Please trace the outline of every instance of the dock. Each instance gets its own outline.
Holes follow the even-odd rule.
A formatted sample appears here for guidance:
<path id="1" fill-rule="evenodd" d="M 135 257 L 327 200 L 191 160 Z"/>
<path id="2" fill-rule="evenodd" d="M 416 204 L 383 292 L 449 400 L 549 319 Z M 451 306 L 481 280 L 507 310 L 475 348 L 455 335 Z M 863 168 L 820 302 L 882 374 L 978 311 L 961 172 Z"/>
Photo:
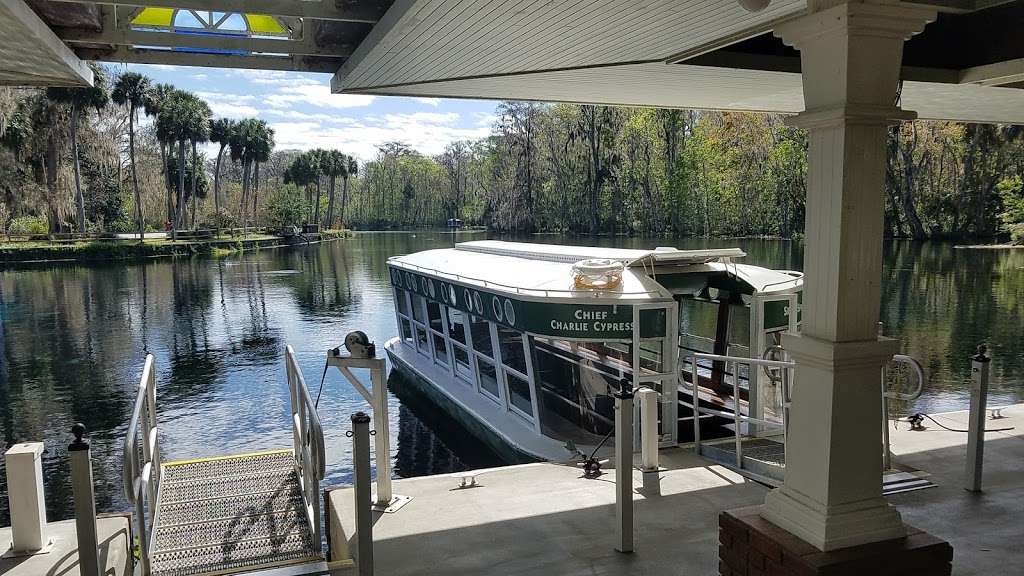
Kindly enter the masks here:
<path id="1" fill-rule="evenodd" d="M 374 557 L 378 573 L 398 576 L 428 573 L 514 575 L 713 574 L 718 570 L 719 512 L 763 503 L 767 487 L 681 448 L 662 450 L 661 496 L 643 494 L 641 473 L 634 470 L 634 496 L 637 526 L 636 552 L 624 555 L 613 550 L 614 499 L 614 467 L 597 479 L 586 479 L 576 466 L 547 463 L 521 465 L 476 471 L 476 486 L 460 488 L 462 473 L 395 481 L 393 489 L 413 499 L 396 514 L 374 512 Z M 1024 513 L 1024 403 L 1002 409 L 1002 418 L 986 420 L 988 429 L 1013 427 L 1010 431 L 986 433 L 985 491 L 977 495 L 962 489 L 967 433 L 945 431 L 928 420 L 924 431 L 910 431 L 907 422 L 891 433 L 896 464 L 915 476 L 928 478 L 935 487 L 889 495 L 908 524 L 951 542 L 954 549 L 953 572 L 959 575 L 1007 574 L 1007 567 L 1020 564 L 1021 518 Z M 343 557 L 353 548 L 353 493 L 347 486 L 327 490 L 331 559 Z M 951 429 L 966 429 L 967 411 L 932 416 Z"/>

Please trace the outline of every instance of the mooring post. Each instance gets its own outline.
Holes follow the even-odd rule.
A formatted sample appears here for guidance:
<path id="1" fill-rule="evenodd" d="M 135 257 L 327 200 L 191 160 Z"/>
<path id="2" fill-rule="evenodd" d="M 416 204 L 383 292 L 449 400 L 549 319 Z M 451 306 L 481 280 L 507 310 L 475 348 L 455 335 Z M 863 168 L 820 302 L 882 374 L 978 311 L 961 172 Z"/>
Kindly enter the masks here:
<path id="1" fill-rule="evenodd" d="M 98 549 L 98 537 L 96 521 L 95 500 L 90 446 L 83 438 L 87 429 L 82 423 L 76 423 L 72 429 L 75 439 L 68 447 L 73 492 L 79 568 L 81 576 L 100 576 Z"/>
<path id="2" fill-rule="evenodd" d="M 386 507 L 390 505 L 393 497 L 392 488 L 389 437 L 390 433 L 387 388 L 385 372 L 386 367 L 384 358 L 374 358 L 370 369 L 374 402 L 374 417 L 376 421 L 375 428 L 377 432 L 374 437 L 377 471 L 376 487 L 377 491 L 375 502 L 379 507 Z"/>
<path id="3" fill-rule="evenodd" d="M 353 445 L 354 477 L 354 500 L 356 531 L 355 537 L 356 541 L 355 561 L 358 576 L 371 576 L 373 572 L 373 547 L 371 505 L 370 455 L 369 430 L 370 417 L 363 412 L 357 412 L 351 416 Z"/>
<path id="4" fill-rule="evenodd" d="M 660 494 L 659 454 L 658 449 L 659 440 L 658 427 L 658 401 L 659 393 L 651 388 L 640 388 L 636 393 L 638 403 L 640 407 L 641 437 L 641 455 L 643 482 L 643 490 L 646 495 L 655 495 Z"/>
<path id="5" fill-rule="evenodd" d="M 12 534 L 12 547 L 4 556 L 16 556 L 37 554 L 47 552 L 52 543 L 47 534 L 47 525 L 41 464 L 41 456 L 44 451 L 44 444 L 40 442 L 14 444 L 5 454 L 5 461 Z"/>
<path id="6" fill-rule="evenodd" d="M 616 470 L 616 531 L 617 541 L 615 550 L 626 553 L 634 550 L 634 510 L 632 494 L 633 422 L 633 399 L 634 395 L 631 380 L 623 378 L 620 382 L 620 389 L 615 395 L 615 448 Z"/>
<path id="7" fill-rule="evenodd" d="M 971 359 L 972 368 L 971 375 L 970 405 L 968 429 L 967 457 L 965 475 L 965 489 L 974 492 L 981 492 L 982 485 L 984 449 L 985 417 L 987 401 L 989 370 L 991 359 L 987 354 L 987 349 L 985 345 L 979 345 L 976 353 Z"/>

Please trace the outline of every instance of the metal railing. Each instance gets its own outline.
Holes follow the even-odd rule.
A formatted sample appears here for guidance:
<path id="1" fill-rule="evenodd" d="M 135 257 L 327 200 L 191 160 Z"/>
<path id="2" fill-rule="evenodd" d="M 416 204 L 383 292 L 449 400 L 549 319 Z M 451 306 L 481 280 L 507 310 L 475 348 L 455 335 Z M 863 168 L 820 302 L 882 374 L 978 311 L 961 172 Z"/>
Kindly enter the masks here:
<path id="1" fill-rule="evenodd" d="M 135 507 L 136 528 L 139 544 L 140 574 L 144 576 L 150 575 L 150 559 L 149 555 L 151 535 L 156 516 L 161 469 L 160 464 L 160 453 L 157 424 L 155 363 L 152 355 L 147 355 L 137 393 L 133 411 L 124 442 L 123 461 L 123 487 L 127 501 Z M 140 423 L 143 442 L 140 455 L 138 443 Z"/>
<path id="2" fill-rule="evenodd" d="M 788 412 L 791 401 L 791 392 L 790 385 L 793 380 L 791 373 L 797 365 L 792 361 L 774 360 L 720 355 L 695 352 L 691 355 L 693 370 L 691 380 L 692 403 L 694 415 L 694 446 L 697 454 L 701 454 L 700 414 L 707 414 L 732 419 L 734 424 L 735 468 L 743 469 L 742 426 L 743 422 L 769 427 L 782 427 L 784 440 L 787 429 Z M 748 365 L 748 370 L 753 367 L 761 367 L 781 370 L 782 401 L 783 411 L 781 423 L 753 417 L 742 413 L 740 409 L 740 378 L 737 377 L 740 363 Z M 733 411 L 719 410 L 700 407 L 699 396 L 699 380 L 697 368 L 700 359 L 724 363 L 725 374 L 730 373 L 728 365 L 732 364 Z"/>
<path id="3" fill-rule="evenodd" d="M 316 408 L 295 357 L 294 349 L 289 344 L 286 348 L 286 370 L 291 402 L 293 437 L 293 453 L 302 491 L 306 513 L 313 536 L 314 549 L 318 552 L 322 551 L 321 516 L 319 491 L 320 481 L 324 480 L 326 469 L 324 440 L 323 432 Z"/>

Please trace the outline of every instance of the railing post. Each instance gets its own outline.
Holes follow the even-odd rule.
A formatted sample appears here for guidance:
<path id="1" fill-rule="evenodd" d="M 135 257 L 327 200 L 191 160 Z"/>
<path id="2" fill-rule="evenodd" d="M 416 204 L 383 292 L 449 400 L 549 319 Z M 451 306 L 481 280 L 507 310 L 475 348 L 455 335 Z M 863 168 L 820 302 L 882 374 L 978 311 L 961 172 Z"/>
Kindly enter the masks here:
<path id="1" fill-rule="evenodd" d="M 641 455 L 644 493 L 651 495 L 660 494 L 660 481 L 658 445 L 659 441 L 658 428 L 658 392 L 650 388 L 642 388 L 636 392 L 640 409 L 641 433 Z"/>
<path id="2" fill-rule="evenodd" d="M 625 378 L 620 381 L 619 391 L 615 393 L 615 418 L 616 500 L 616 550 L 625 553 L 632 552 L 634 548 L 634 507 L 632 495 L 633 423 L 633 392 L 631 379 Z"/>
<path id="3" fill-rule="evenodd" d="M 52 543 L 47 534 L 47 522 L 43 486 L 43 476 L 41 466 L 41 456 L 44 451 L 44 444 L 40 442 L 14 444 L 5 454 L 5 461 L 12 534 L 11 556 L 31 555 L 45 552 Z"/>
<path id="4" fill-rule="evenodd" d="M 353 446 L 354 478 L 354 500 L 356 531 L 355 535 L 356 545 L 355 563 L 358 576 L 373 576 L 373 546 L 372 527 L 369 440 L 369 429 L 370 417 L 361 411 L 351 415 Z"/>
<path id="5" fill-rule="evenodd" d="M 691 371 L 692 411 L 694 434 L 694 449 L 697 456 L 701 455 L 701 447 L 699 393 L 698 358 L 696 352 L 692 356 Z"/>
<path id="6" fill-rule="evenodd" d="M 68 446 L 74 502 L 79 568 L 81 576 L 101 576 L 99 562 L 94 489 L 90 445 L 82 439 L 87 429 L 82 423 L 76 423 L 71 430 L 76 439 Z"/>
<path id="7" fill-rule="evenodd" d="M 974 492 L 980 492 L 982 488 L 985 422 L 990 362 L 991 358 L 987 355 L 986 345 L 979 345 L 976 354 L 971 358 L 972 366 L 972 375 L 968 429 L 967 457 L 965 475 L 965 489 Z"/>

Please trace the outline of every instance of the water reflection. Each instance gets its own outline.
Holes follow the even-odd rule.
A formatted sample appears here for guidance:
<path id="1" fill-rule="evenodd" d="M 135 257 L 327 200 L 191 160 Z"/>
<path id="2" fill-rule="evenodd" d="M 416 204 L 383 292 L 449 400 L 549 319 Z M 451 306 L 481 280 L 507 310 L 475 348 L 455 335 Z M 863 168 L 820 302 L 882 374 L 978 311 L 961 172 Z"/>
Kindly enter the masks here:
<path id="1" fill-rule="evenodd" d="M 48 509 L 51 519 L 67 518 L 71 498 L 65 452 L 73 422 L 85 422 L 91 431 L 99 510 L 126 509 L 120 486 L 120 447 L 145 354 L 152 353 L 157 360 L 161 436 L 166 459 L 187 458 L 291 446 L 288 399 L 283 366 L 283 347 L 290 343 L 315 394 L 327 349 L 339 345 L 347 331 L 362 329 L 381 345 L 396 333 L 385 259 L 391 256 L 452 244 L 452 233 L 372 233 L 342 242 L 283 250 L 265 250 L 223 259 L 195 258 L 144 262 L 21 268 L 0 272 L 0 451 L 18 441 L 43 440 Z M 916 408 L 933 411 L 965 408 L 970 355 L 978 342 L 987 341 L 993 349 L 993 403 L 1019 401 L 1024 382 L 1024 252 L 961 251 L 940 243 L 893 242 L 886 244 L 882 315 L 887 334 L 899 337 L 904 351 L 923 360 L 931 379 Z M 410 476 L 500 464 L 496 457 L 430 406 L 404 395 L 390 400 L 396 475 Z M 368 407 L 340 376 L 328 372 L 319 408 L 326 431 L 329 482 L 344 482 L 350 478 L 349 414 Z M 687 248 L 738 246 L 748 252 L 747 262 L 778 268 L 799 269 L 802 265 L 802 246 L 785 241 L 604 238 L 599 243 L 627 247 L 651 247 L 662 243 Z M 0 525 L 8 523 L 5 478 L 0 460 Z M 591 240 L 538 236 L 537 241 L 585 244 Z M 483 238 L 460 233 L 458 239 Z"/>

